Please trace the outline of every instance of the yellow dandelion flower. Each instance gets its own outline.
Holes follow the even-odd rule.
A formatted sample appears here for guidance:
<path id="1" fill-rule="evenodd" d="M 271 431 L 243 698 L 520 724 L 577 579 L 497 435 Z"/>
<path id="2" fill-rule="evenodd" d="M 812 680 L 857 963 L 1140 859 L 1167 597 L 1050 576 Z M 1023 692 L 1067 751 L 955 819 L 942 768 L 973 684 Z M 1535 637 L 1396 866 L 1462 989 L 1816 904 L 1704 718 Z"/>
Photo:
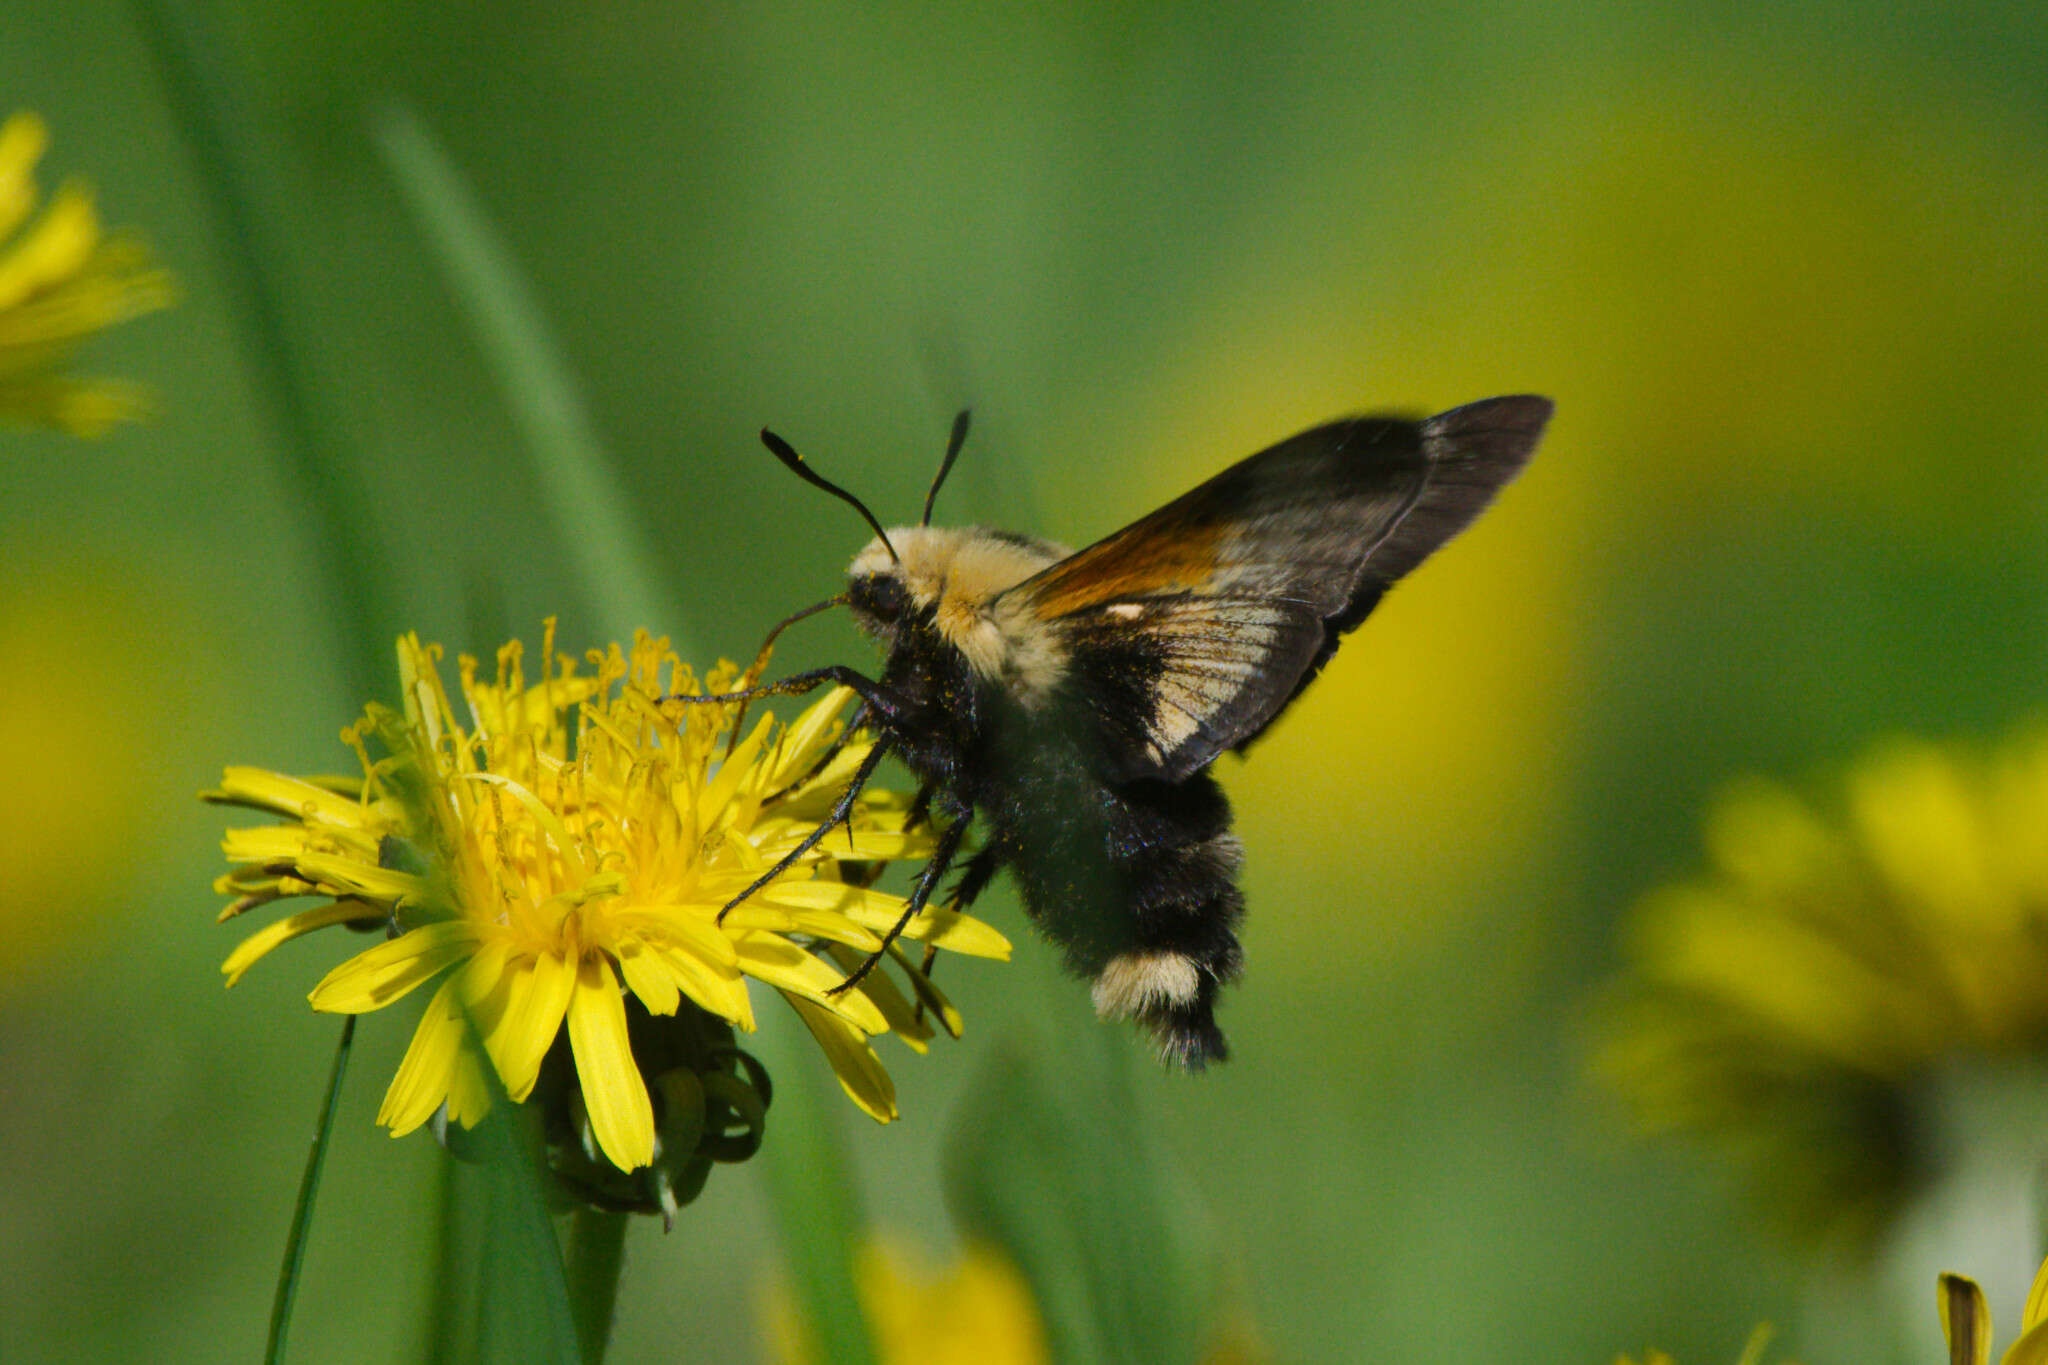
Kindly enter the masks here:
<path id="1" fill-rule="evenodd" d="M 230 985 L 279 944 L 332 924 L 385 928 L 389 938 L 330 971 L 309 997 L 317 1011 L 367 1013 L 439 980 L 377 1118 L 399 1136 L 437 1115 L 472 1126 L 489 1103 L 470 1028 L 513 1101 L 528 1099 L 552 1054 L 560 1059 L 592 1150 L 619 1173 L 650 1165 L 678 1098 L 641 1048 L 650 1020 L 694 1014 L 752 1031 L 756 981 L 799 1013 L 855 1103 L 880 1121 L 896 1116 L 893 1084 L 868 1039 L 892 1032 L 921 1051 L 935 1021 L 957 1033 L 959 1016 L 903 952 L 888 951 L 909 992 L 880 970 L 838 989 L 904 912 L 904 898 L 868 886 L 875 865 L 924 856 L 931 842 L 899 794 L 867 791 L 847 823 L 755 895 L 721 917 L 724 905 L 817 827 L 872 744 L 838 723 L 850 694 L 835 690 L 783 727 L 765 715 L 729 747 L 736 708 L 659 702 L 700 688 L 663 640 L 591 653 L 589 673 L 554 655 L 550 621 L 540 680 L 528 685 L 518 642 L 499 651 L 495 681 L 480 680 L 474 659 L 461 660 L 459 698 L 444 690 L 436 648 L 401 639 L 402 715 L 374 706 L 345 736 L 359 749 L 363 777 L 305 777 L 231 767 L 211 799 L 273 811 L 291 822 L 227 833 L 224 920 L 283 897 L 324 898 L 250 935 L 222 965 Z M 1005 959 L 1010 945 L 983 922 L 933 907 L 906 924 L 902 938 L 963 954 Z M 696 1088 L 741 1110 L 766 1102 L 766 1085 L 714 1038 L 685 1044 L 729 1054 Z M 729 664 L 707 680 L 714 691 L 731 685 Z"/>
<path id="2" fill-rule="evenodd" d="M 2048 732 L 2035 732 L 1983 759 L 1923 742 L 1894 742 L 1850 773 L 1844 817 L 1832 820 L 1781 786 L 1753 781 L 1727 796 L 1707 823 L 1712 876 L 1653 893 L 1632 914 L 1628 966 L 1605 1009 L 1595 1066 L 1631 1103 L 1647 1129 L 1713 1134 L 1772 1181 L 1775 1209 L 1795 1224 L 1873 1233 L 1930 1161 L 1914 1135 L 1930 1131 L 1929 1085 L 1962 1061 L 2039 1056 L 2048 1044 Z"/>
<path id="3" fill-rule="evenodd" d="M 134 315 L 167 305 L 170 296 L 169 277 L 151 265 L 149 254 L 139 241 L 103 233 L 89 189 L 75 182 L 62 185 L 37 217 L 31 220 L 38 196 L 33 172 L 49 141 L 46 126 L 38 116 L 23 111 L 0 123 L 0 416 L 87 436 L 100 434 L 117 421 L 136 419 L 144 410 L 143 393 L 130 384 L 73 377 L 65 369 L 78 346 L 90 336 Z"/>
<path id="4" fill-rule="evenodd" d="M 1955 1365 L 1989 1365 L 1992 1337 L 1992 1319 L 1981 1289 L 1972 1279 L 1946 1272 L 1938 1280 L 1938 1305 L 1943 1331 Z M 2023 1310 L 2019 1336 L 2002 1356 L 2001 1365 L 2048 1365 L 2048 1262 L 2044 1262 L 2032 1285 Z"/>

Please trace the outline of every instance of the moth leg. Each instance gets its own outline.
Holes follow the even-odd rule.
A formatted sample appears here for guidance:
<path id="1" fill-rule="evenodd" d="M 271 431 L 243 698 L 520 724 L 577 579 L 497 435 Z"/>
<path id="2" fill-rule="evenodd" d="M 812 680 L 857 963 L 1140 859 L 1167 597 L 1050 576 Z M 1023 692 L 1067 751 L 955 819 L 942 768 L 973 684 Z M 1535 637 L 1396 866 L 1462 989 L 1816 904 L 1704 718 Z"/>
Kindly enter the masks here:
<path id="1" fill-rule="evenodd" d="M 984 847 L 969 859 L 957 884 L 948 898 L 948 907 L 960 912 L 966 910 L 987 887 L 1001 867 L 1000 855 L 994 847 Z M 926 944 L 919 971 L 928 981 L 932 975 L 938 953 L 937 947 Z M 922 1022 L 926 1003 L 920 995 L 914 1007 L 913 1020 Z"/>
<path id="2" fill-rule="evenodd" d="M 937 846 L 897 922 L 889 930 L 878 947 L 845 979 L 827 991 L 828 995 L 839 995 L 854 988 L 880 961 L 905 928 L 927 905 L 938 883 L 949 867 L 967 830 L 968 821 L 961 819 L 951 824 L 940 834 Z"/>
<path id="3" fill-rule="evenodd" d="M 990 883 L 1001 867 L 1000 851 L 992 846 L 981 849 L 968 860 L 961 877 L 948 899 L 949 908 L 960 910 L 968 909 Z"/>
<path id="4" fill-rule="evenodd" d="M 769 661 L 775 641 L 783 631 L 795 623 L 833 607 L 847 604 L 848 598 L 844 593 L 798 610 L 777 623 L 768 631 L 754 659 L 742 676 L 740 690 L 746 691 L 756 686 Z M 729 759 L 738 740 L 746 712 L 747 702 L 742 701 L 735 716 L 726 751 Z"/>
<path id="5" fill-rule="evenodd" d="M 782 695 L 802 695 L 828 683 L 846 686 L 856 693 L 869 709 L 889 722 L 897 721 L 903 710 L 902 701 L 891 689 L 847 666 L 831 665 L 794 674 L 775 683 L 761 684 L 733 692 L 702 694 L 668 694 L 661 702 L 690 705 L 743 703 L 758 698 Z"/>
<path id="6" fill-rule="evenodd" d="M 717 920 L 721 924 L 726 914 L 785 872 L 820 842 L 842 821 L 850 822 L 850 811 L 856 799 L 890 748 L 890 739 L 885 733 L 877 741 L 854 775 L 830 814 L 799 843 L 720 910 Z"/>
<path id="7" fill-rule="evenodd" d="M 839 876 L 847 883 L 865 888 L 872 887 L 882 874 L 886 866 L 884 860 L 862 860 L 855 858 L 843 858 L 838 861 Z M 904 828 L 906 832 L 915 828 L 924 815 L 915 801 L 906 813 Z M 852 833 L 849 814 L 846 824 L 849 839 L 851 843 Z M 843 740 L 833 746 L 835 750 L 843 744 Z"/>

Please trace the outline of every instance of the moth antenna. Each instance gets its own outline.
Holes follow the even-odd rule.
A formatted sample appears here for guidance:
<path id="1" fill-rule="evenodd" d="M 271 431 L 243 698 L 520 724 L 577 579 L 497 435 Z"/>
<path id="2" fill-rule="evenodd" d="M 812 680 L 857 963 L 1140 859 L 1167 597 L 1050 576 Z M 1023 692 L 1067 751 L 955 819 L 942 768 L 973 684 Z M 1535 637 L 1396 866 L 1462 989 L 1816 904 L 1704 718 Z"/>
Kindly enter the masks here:
<path id="1" fill-rule="evenodd" d="M 863 503 L 848 491 L 817 474 L 787 442 L 770 430 L 763 428 L 760 434 L 763 443 L 782 464 L 805 481 L 852 506 L 874 530 L 894 560 L 900 564 L 901 560 L 880 523 Z"/>
<path id="2" fill-rule="evenodd" d="M 971 409 L 963 409 L 955 417 L 942 463 L 930 487 L 924 505 L 921 525 L 929 527 L 936 498 L 963 447 L 968 434 L 971 420 Z"/>

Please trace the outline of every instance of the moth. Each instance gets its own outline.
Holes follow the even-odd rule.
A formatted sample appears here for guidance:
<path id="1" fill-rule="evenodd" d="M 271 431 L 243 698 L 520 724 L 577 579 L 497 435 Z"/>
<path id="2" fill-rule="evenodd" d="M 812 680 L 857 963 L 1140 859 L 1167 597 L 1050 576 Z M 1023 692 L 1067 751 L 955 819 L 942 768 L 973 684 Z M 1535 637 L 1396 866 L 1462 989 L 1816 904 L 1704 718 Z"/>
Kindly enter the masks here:
<path id="1" fill-rule="evenodd" d="M 875 533 L 850 564 L 847 590 L 782 622 L 842 604 L 885 654 L 878 677 L 839 664 L 702 700 L 731 702 L 843 683 L 861 699 L 855 722 L 878 736 L 829 819 L 732 903 L 768 884 L 842 820 L 884 757 L 895 752 L 922 783 L 914 810 L 939 816 L 935 849 L 885 945 L 841 985 L 850 989 L 933 895 L 977 818 L 986 832 L 949 899 L 967 907 L 1003 868 L 1012 872 L 1030 916 L 1091 988 L 1099 1016 L 1134 1019 L 1151 1033 L 1167 1063 L 1194 1070 L 1228 1055 L 1214 1012 L 1219 991 L 1242 973 L 1240 847 L 1211 765 L 1226 751 L 1242 751 L 1284 713 L 1392 586 L 1470 523 L 1531 458 L 1553 410 L 1549 399 L 1525 395 L 1485 399 L 1420 420 L 1368 415 L 1318 425 L 1239 462 L 1150 514 L 1078 552 L 1032 536 L 981 527 L 932 527 L 932 505 L 967 436 L 967 413 L 960 414 L 918 524 L 885 529 L 856 497 L 814 472 L 788 444 L 764 429 L 762 441 L 793 472 L 856 508 Z"/>

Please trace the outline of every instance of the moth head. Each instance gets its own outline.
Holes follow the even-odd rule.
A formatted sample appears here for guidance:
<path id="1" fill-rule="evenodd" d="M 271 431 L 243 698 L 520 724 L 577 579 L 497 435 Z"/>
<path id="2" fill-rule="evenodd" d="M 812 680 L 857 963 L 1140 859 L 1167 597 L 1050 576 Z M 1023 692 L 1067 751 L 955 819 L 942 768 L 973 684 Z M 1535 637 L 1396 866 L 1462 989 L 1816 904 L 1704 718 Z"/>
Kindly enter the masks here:
<path id="1" fill-rule="evenodd" d="M 874 538 L 857 554 L 848 569 L 848 600 L 857 625 L 869 636 L 891 644 L 903 623 L 934 611 L 946 583 L 948 571 L 959 544 L 959 533 L 948 529 L 916 526 L 890 528 L 885 535 Z"/>
<path id="2" fill-rule="evenodd" d="M 975 526 L 952 528 L 919 526 L 894 528 L 869 543 L 850 564 L 847 598 L 859 627 L 886 646 L 893 647 L 903 626 L 914 623 L 928 624 L 942 640 L 979 658 L 998 645 L 987 635 L 995 629 L 996 602 L 1002 593 L 1068 555 L 1065 547 L 1031 537 Z M 1013 619 L 1008 626 L 1013 631 L 1021 625 Z"/>
<path id="3" fill-rule="evenodd" d="M 917 525 L 885 529 L 858 497 L 815 473 L 785 440 L 764 429 L 761 439 L 774 456 L 797 476 L 853 507 L 877 533 L 849 567 L 849 588 L 844 598 L 862 631 L 892 648 L 905 624 L 920 620 L 936 624 L 941 636 L 957 644 L 965 633 L 987 629 L 983 612 L 996 594 L 1065 553 L 1054 546 L 1025 537 L 973 528 L 958 530 L 930 526 L 935 500 L 962 448 L 969 429 L 969 414 L 964 410 L 956 416 L 942 461 L 925 499 L 922 518 Z"/>

